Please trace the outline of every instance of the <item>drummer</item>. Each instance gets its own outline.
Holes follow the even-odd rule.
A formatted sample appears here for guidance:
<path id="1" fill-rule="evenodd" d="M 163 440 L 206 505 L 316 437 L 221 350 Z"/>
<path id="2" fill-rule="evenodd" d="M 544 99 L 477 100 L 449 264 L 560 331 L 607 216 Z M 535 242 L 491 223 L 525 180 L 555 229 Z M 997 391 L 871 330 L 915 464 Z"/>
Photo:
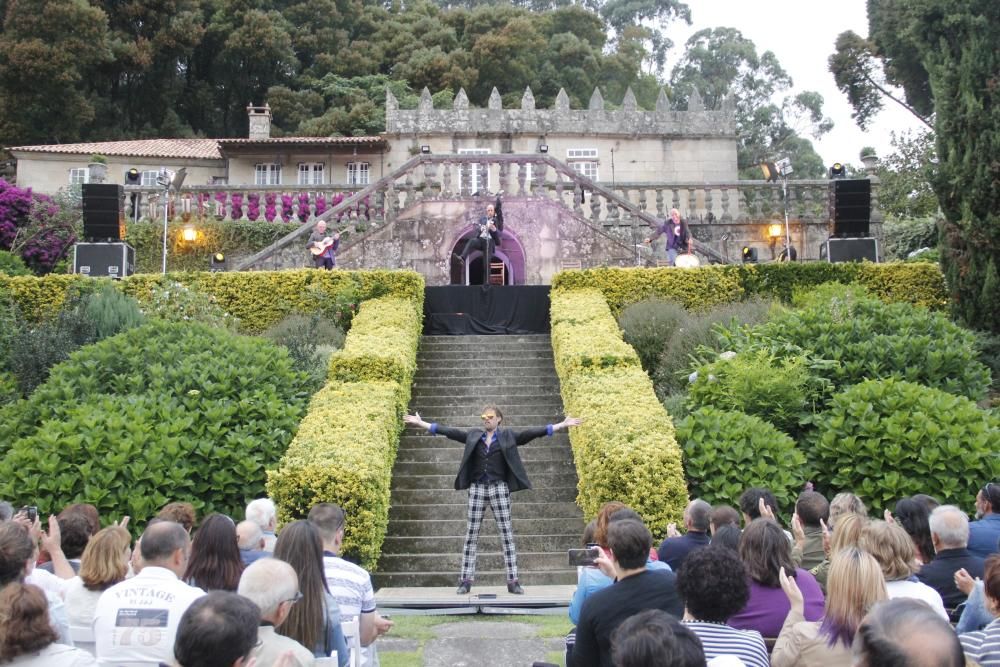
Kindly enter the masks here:
<path id="1" fill-rule="evenodd" d="M 672 208 L 669 215 L 669 219 L 655 229 L 654 234 L 644 239 L 644 243 L 649 244 L 661 235 L 666 234 L 667 241 L 666 246 L 668 264 L 675 267 L 678 254 L 685 252 L 689 254 L 693 252 L 693 240 L 687 222 L 681 219 L 678 209 Z"/>

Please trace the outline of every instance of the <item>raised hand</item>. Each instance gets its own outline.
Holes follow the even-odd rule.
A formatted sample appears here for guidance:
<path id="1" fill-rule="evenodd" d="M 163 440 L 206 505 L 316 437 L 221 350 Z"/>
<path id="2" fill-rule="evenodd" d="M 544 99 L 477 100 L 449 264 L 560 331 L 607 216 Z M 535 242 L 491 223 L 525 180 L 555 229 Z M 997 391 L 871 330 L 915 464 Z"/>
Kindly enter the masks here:
<path id="1" fill-rule="evenodd" d="M 805 544 L 806 538 L 802 524 L 800 519 L 796 513 L 793 513 L 791 521 L 791 530 L 795 543 L 801 546 Z"/>
<path id="2" fill-rule="evenodd" d="M 972 592 L 975 586 L 975 581 L 963 567 L 954 573 L 954 581 L 957 588 L 967 596 Z"/>
<path id="3" fill-rule="evenodd" d="M 556 430 L 566 429 L 570 427 L 579 425 L 583 423 L 583 419 L 574 417 L 566 416 L 563 421 L 557 424 L 553 425 L 553 429 Z"/>
<path id="4" fill-rule="evenodd" d="M 804 610 L 804 598 L 794 578 L 787 575 L 783 567 L 779 567 L 779 581 L 784 592 L 790 603 L 791 610 L 802 614 Z"/>
<path id="5" fill-rule="evenodd" d="M 820 519 L 820 523 L 822 530 L 822 538 L 824 551 L 828 559 L 829 558 L 831 549 L 831 534 L 829 529 L 826 523 L 823 519 Z"/>
<path id="6" fill-rule="evenodd" d="M 760 498 L 758 502 L 758 509 L 761 517 L 772 520 L 777 521 L 773 508 L 767 505 L 766 504 L 763 498 Z"/>

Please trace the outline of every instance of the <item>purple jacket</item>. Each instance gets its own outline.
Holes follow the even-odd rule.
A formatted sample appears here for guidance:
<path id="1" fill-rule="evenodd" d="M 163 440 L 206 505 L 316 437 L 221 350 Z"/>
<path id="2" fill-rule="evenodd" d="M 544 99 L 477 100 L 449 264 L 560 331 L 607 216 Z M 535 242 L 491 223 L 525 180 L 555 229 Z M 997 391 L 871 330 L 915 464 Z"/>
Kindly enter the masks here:
<path id="1" fill-rule="evenodd" d="M 687 250 L 690 237 L 690 232 L 686 221 L 681 218 L 680 225 L 680 234 L 675 236 L 674 229 L 674 224 L 672 219 L 668 218 L 663 224 L 656 228 L 655 233 L 649 237 L 651 243 L 661 235 L 666 234 L 666 250 L 673 248 L 686 252 Z"/>
<path id="2" fill-rule="evenodd" d="M 765 638 L 774 638 L 778 636 L 790 608 L 790 604 L 783 590 L 779 587 L 774 588 L 765 586 L 750 579 L 750 597 L 744 609 L 728 619 L 727 624 L 737 629 L 756 630 Z M 804 596 L 804 616 L 807 621 L 818 621 L 823 617 L 825 600 L 822 590 L 812 574 L 800 568 L 796 570 L 796 583 Z"/>

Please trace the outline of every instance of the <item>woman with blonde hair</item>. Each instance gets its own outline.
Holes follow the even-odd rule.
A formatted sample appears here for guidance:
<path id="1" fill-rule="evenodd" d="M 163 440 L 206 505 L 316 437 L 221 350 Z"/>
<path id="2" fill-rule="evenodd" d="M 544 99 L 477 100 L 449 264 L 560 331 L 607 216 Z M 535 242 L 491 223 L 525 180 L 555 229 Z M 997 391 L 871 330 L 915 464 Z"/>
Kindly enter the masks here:
<path id="1" fill-rule="evenodd" d="M 50 623 L 48 603 L 45 594 L 35 586 L 14 581 L 0 590 L 0 664 L 11 664 L 20 667 L 96 667 L 97 663 L 94 657 L 82 650 L 58 643 L 59 636 Z"/>
<path id="2" fill-rule="evenodd" d="M 79 575 L 69 581 L 64 597 L 69 623 L 73 626 L 91 626 L 97 602 L 104 590 L 122 581 L 126 578 L 131 557 L 131 536 L 125 528 L 118 526 L 110 526 L 99 531 L 90 540 L 82 555 Z"/>
<path id="3" fill-rule="evenodd" d="M 868 516 L 854 512 L 846 512 L 839 516 L 835 529 L 829 539 L 829 549 L 827 549 L 827 558 L 810 571 L 825 591 L 830 565 L 830 554 L 838 552 L 846 548 L 857 546 L 859 538 L 864 527 L 868 522 Z"/>
<path id="4" fill-rule="evenodd" d="M 858 540 L 858 547 L 866 551 L 874 557 L 881 567 L 886 582 L 887 594 L 890 599 L 903 597 L 917 599 L 926 603 L 945 620 L 949 620 L 940 594 L 928 585 L 914 579 L 912 575 L 919 569 L 914 558 L 913 544 L 909 535 L 904 528 L 896 524 L 878 520 L 874 520 L 867 524 L 862 530 Z"/>
<path id="5" fill-rule="evenodd" d="M 775 644 L 771 657 L 771 667 L 848 667 L 853 664 L 852 645 L 854 636 L 871 606 L 881 600 L 888 599 L 881 568 L 875 558 L 856 546 L 835 552 L 830 566 L 825 611 L 820 621 L 806 621 L 803 612 L 803 597 L 794 579 L 787 576 L 783 569 L 780 574 L 781 585 L 790 602 L 790 610 Z"/>

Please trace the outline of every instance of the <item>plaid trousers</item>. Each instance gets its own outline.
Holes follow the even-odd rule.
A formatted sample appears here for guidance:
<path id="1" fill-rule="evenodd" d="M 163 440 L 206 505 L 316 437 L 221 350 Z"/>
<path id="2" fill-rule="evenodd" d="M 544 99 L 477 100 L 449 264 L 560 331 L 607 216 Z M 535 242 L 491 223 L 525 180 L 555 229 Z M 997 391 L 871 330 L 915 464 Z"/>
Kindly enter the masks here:
<path id="1" fill-rule="evenodd" d="M 488 484 L 472 483 L 469 489 L 467 519 L 467 531 L 463 549 L 463 557 L 461 575 L 463 581 L 474 581 L 477 553 L 477 543 L 487 502 L 491 508 L 501 536 L 508 581 L 517 580 L 516 552 L 512 528 L 511 509 L 511 495 L 507 483 L 502 481 Z"/>

